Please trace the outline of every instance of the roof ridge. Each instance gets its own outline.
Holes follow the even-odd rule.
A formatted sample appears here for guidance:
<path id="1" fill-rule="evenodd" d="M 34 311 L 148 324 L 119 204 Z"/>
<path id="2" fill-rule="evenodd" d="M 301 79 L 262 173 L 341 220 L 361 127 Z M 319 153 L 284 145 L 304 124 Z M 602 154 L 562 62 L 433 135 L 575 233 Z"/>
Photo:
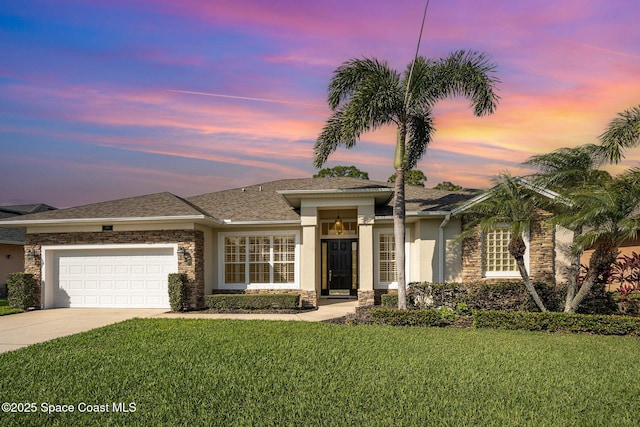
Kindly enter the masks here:
<path id="1" fill-rule="evenodd" d="M 212 218 L 216 218 L 208 212 L 197 205 L 189 201 L 182 197 L 176 195 L 172 193 L 168 193 L 183 203 L 199 212 L 204 215 Z"/>

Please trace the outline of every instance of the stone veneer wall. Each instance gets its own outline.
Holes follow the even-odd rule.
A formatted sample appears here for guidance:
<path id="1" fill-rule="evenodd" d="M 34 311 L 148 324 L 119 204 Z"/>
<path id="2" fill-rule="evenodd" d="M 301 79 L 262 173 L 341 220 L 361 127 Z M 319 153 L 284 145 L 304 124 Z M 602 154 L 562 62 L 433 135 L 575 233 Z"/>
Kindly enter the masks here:
<path id="1" fill-rule="evenodd" d="M 544 219 L 549 214 L 538 212 L 540 220 L 532 222 L 530 229 L 529 256 L 529 274 L 533 282 L 555 283 L 555 233 L 553 229 L 545 225 Z M 481 282 L 491 282 L 520 281 L 520 278 L 513 279 L 495 278 L 484 278 L 482 270 L 482 246 L 479 229 L 475 235 L 465 238 L 462 243 L 462 283 Z M 463 217 L 462 222 L 463 228 L 468 219 Z"/>
<path id="2" fill-rule="evenodd" d="M 26 235 L 25 253 L 30 250 L 34 251 L 36 255 L 32 260 L 25 259 L 25 272 L 33 274 L 36 279 L 37 285 L 35 291 L 36 307 L 41 307 L 41 247 L 52 245 L 96 245 L 97 249 L 101 244 L 178 244 L 179 254 L 183 248 L 187 250 L 185 256 L 178 255 L 178 272 L 187 274 L 189 282 L 189 308 L 195 309 L 204 307 L 204 235 L 202 231 L 196 230 L 159 230 L 157 231 L 117 231 L 95 232 L 47 233 L 30 234 Z"/>
<path id="3" fill-rule="evenodd" d="M 233 290 L 229 289 L 213 289 L 212 293 L 215 294 L 300 294 L 300 302 L 302 308 L 313 308 L 317 307 L 317 295 L 316 291 L 303 290 L 299 289 L 246 289 L 248 290 L 237 289 Z"/>
<path id="4" fill-rule="evenodd" d="M 358 304 L 356 304 L 360 307 L 373 306 L 375 303 L 375 299 L 376 291 L 374 290 L 358 290 L 357 294 L 358 298 Z"/>

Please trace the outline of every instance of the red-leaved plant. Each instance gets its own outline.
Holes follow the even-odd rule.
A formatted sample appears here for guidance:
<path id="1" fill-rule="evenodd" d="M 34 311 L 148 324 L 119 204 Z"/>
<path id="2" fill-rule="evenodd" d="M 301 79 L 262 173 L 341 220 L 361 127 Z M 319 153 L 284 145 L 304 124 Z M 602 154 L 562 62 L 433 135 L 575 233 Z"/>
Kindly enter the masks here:
<path id="1" fill-rule="evenodd" d="M 615 282 L 620 284 L 619 292 L 623 295 L 627 295 L 632 292 L 636 291 L 640 289 L 640 253 L 632 252 L 631 256 L 627 255 L 623 255 L 617 258 L 616 262 L 611 267 L 609 277 L 609 283 Z"/>

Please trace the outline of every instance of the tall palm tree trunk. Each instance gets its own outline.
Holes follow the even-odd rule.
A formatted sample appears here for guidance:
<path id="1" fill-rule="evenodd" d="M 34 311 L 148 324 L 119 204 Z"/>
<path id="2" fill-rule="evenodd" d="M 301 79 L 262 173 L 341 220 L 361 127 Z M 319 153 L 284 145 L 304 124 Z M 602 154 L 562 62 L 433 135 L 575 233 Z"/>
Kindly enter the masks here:
<path id="1" fill-rule="evenodd" d="M 405 198 L 404 169 L 399 167 L 396 171 L 395 189 L 396 197 L 394 205 L 394 229 L 395 257 L 397 273 L 398 295 L 398 309 L 407 309 L 406 300 L 406 291 L 405 262 L 405 226 L 406 220 L 405 213 Z"/>
<path id="2" fill-rule="evenodd" d="M 393 209 L 394 227 L 395 257 L 397 274 L 398 294 L 398 309 L 407 309 L 406 300 L 405 254 L 405 229 L 406 217 L 405 194 L 405 154 L 406 126 L 400 125 L 397 131 L 397 142 L 395 151 L 394 166 L 396 171 L 395 188 L 395 200 Z"/>

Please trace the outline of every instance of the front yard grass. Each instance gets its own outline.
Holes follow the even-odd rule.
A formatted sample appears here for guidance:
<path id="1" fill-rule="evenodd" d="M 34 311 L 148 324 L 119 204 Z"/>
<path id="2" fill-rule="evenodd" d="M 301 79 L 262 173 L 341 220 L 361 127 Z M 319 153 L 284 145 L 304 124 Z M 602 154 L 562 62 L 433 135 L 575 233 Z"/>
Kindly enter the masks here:
<path id="1" fill-rule="evenodd" d="M 0 316 L 5 315 L 18 313 L 23 312 L 23 310 L 10 307 L 7 299 L 5 298 L 0 298 Z"/>
<path id="2" fill-rule="evenodd" d="M 36 413 L 0 413 L 1 425 L 346 425 L 386 426 L 397 425 L 527 425 L 538 426 L 639 425 L 640 417 L 636 404 L 640 391 L 639 338 L 538 333 L 519 331 L 358 326 L 351 327 L 321 323 L 182 319 L 136 319 L 0 355 L 0 401 L 36 404 Z M 74 405 L 74 413 L 43 414 L 43 405 Z M 80 404 L 107 405 L 109 413 L 79 413 Z M 113 403 L 134 404 L 136 412 L 114 413 Z"/>

